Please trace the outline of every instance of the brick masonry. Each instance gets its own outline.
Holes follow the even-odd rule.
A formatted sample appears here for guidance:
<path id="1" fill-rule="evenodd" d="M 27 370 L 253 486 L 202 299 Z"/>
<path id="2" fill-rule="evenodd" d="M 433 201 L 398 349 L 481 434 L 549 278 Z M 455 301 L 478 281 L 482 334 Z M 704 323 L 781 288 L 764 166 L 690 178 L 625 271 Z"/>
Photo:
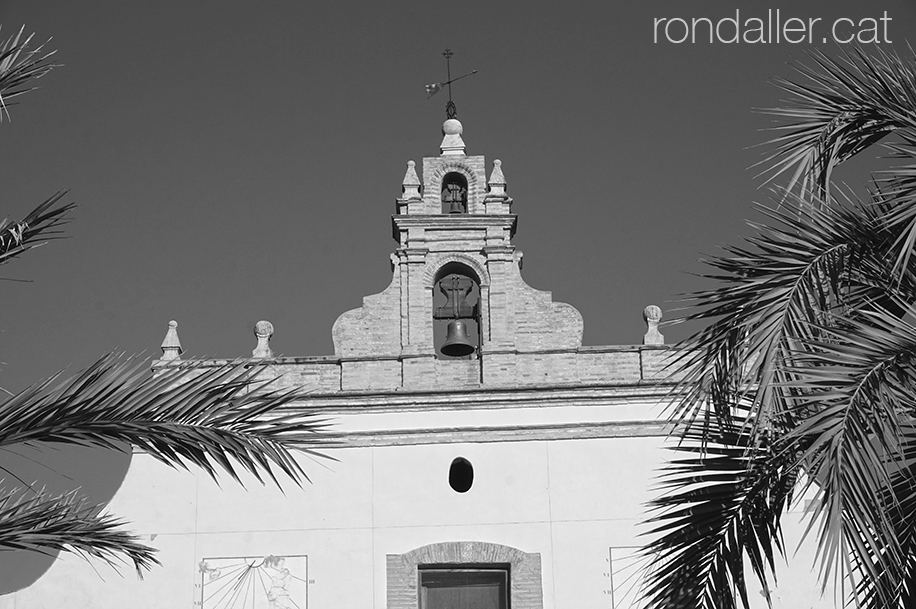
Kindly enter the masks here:
<path id="1" fill-rule="evenodd" d="M 299 385 L 316 394 L 343 392 L 454 390 L 580 384 L 627 384 L 665 381 L 668 350 L 661 344 L 603 347 L 582 347 L 583 318 L 572 305 L 553 301 L 551 293 L 527 286 L 521 275 L 522 255 L 512 243 L 518 219 L 512 213 L 501 163 L 496 160 L 488 183 L 484 156 L 466 156 L 462 150 L 422 159 L 422 183 L 411 160 L 392 222 L 393 236 L 399 245 L 391 255 L 392 281 L 384 291 L 364 297 L 362 306 L 339 315 L 332 329 L 335 355 L 321 358 L 263 358 L 262 364 L 274 367 L 286 383 Z M 434 348 L 433 297 L 438 280 L 456 271 L 477 282 L 480 337 L 477 353 L 469 360 L 441 359 Z M 467 213 L 442 214 L 441 187 L 444 177 L 459 172 L 468 182 Z M 158 366 L 180 365 L 177 359 L 162 358 Z"/>
<path id="2" fill-rule="evenodd" d="M 386 554 L 387 570 L 387 609 L 416 609 L 419 605 L 419 570 L 421 566 L 440 565 L 507 565 L 509 570 L 510 606 L 514 609 L 543 609 L 543 598 L 540 553 L 527 553 L 512 547 L 479 541 L 462 541 L 430 544 L 403 554 Z"/>

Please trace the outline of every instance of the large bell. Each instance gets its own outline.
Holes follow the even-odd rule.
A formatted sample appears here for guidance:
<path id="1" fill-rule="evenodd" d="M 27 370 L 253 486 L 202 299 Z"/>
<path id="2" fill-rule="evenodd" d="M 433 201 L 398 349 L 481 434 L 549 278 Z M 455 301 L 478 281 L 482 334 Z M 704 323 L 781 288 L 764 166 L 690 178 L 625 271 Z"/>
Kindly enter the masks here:
<path id="1" fill-rule="evenodd" d="M 441 349 L 442 354 L 451 357 L 459 357 L 468 355 L 474 352 L 475 348 L 473 344 L 468 337 L 465 323 L 461 321 L 455 320 L 448 323 L 446 340 Z"/>
<path id="2" fill-rule="evenodd" d="M 454 200 L 447 202 L 447 214 L 462 214 L 466 212 L 465 205 L 459 200 Z"/>

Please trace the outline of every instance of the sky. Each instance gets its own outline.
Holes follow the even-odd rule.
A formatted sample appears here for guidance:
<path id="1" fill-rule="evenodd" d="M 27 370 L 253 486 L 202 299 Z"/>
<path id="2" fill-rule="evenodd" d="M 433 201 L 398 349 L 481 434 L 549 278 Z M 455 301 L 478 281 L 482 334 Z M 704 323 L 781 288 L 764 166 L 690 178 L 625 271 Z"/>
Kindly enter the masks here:
<path id="1" fill-rule="evenodd" d="M 249 2 L 0 0 L 0 38 L 25 27 L 53 50 L 60 66 L 40 80 L 41 89 L 20 97 L 0 126 L 0 216 L 17 219 L 60 190 L 79 205 L 60 239 L 0 268 L 0 387 L 15 393 L 65 368 L 73 374 L 112 350 L 156 358 L 170 319 L 177 320 L 185 357 L 247 357 L 256 344 L 251 328 L 262 318 L 274 323 L 273 351 L 290 356 L 332 354 L 331 328 L 337 316 L 389 285 L 389 255 L 396 247 L 389 224 L 408 161 L 438 155 L 446 93 L 427 99 L 423 84 L 445 80 L 444 48 L 453 50 L 452 74 L 479 71 L 452 89 L 469 154 L 500 160 L 519 221 L 515 243 L 525 254 L 523 276 L 529 284 L 577 307 L 585 318 L 585 345 L 640 343 L 645 329 L 640 313 L 647 304 L 659 304 L 671 320 L 681 295 L 702 288 L 700 259 L 748 233 L 744 219 L 756 217 L 751 202 L 770 200 L 757 168 L 773 119 L 753 109 L 774 107 L 785 97 L 769 80 L 795 74 L 788 63 L 805 59 L 807 47 L 837 55 L 843 45 L 824 40 L 836 19 L 849 19 L 837 31 L 844 38 L 863 19 L 881 19 L 879 37 L 902 51 L 916 38 L 916 7 L 911 0 L 889 0 L 881 4 L 826 0 L 765 4 L 716 1 L 574 2 Z M 809 44 L 702 41 L 677 43 L 693 18 L 773 19 L 778 8 L 782 19 L 818 20 Z M 91 469 L 106 456 L 88 450 L 68 459 Z M 689 327 L 662 327 L 669 343 L 686 338 Z M 90 495 L 97 479 L 73 477 Z M 868 160 L 850 170 L 853 181 L 871 165 Z"/>
<path id="2" fill-rule="evenodd" d="M 655 303 L 672 319 L 679 295 L 698 289 L 699 258 L 737 240 L 754 200 L 769 200 L 755 169 L 772 119 L 752 109 L 777 105 L 783 95 L 768 79 L 794 74 L 787 61 L 805 58 L 806 44 L 669 43 L 654 20 L 761 16 L 780 7 L 707 1 L 622 3 L 434 2 L 349 3 L 154 2 L 1 0 L 0 21 L 4 38 L 23 25 L 57 52 L 58 67 L 40 81 L 41 88 L 20 98 L 0 127 L 0 216 L 16 219 L 62 188 L 77 205 L 65 236 L 0 269 L 3 303 L 0 328 L 0 387 L 15 392 L 64 368 L 74 373 L 113 349 L 156 358 L 169 321 L 175 318 L 186 357 L 244 357 L 256 346 L 252 326 L 263 318 L 276 326 L 271 348 L 283 355 L 332 355 L 331 328 L 336 317 L 390 283 L 391 220 L 407 161 L 438 154 L 446 92 L 427 100 L 423 84 L 445 80 L 444 48 L 453 49 L 452 74 L 480 71 L 452 88 L 469 154 L 501 159 L 519 223 L 515 243 L 525 254 L 524 280 L 582 311 L 587 345 L 640 343 L 645 328 L 640 312 Z M 781 7 L 781 18 L 833 20 L 889 17 L 878 34 L 903 47 L 916 21 L 916 6 L 902 1 L 873 6 L 847 2 L 795 2 Z M 840 45 L 817 40 L 831 31 L 827 24 L 812 37 L 818 47 L 837 53 Z M 663 329 L 670 343 L 687 337 L 682 326 Z M 667 32 L 675 41 L 687 31 L 676 21 Z"/>

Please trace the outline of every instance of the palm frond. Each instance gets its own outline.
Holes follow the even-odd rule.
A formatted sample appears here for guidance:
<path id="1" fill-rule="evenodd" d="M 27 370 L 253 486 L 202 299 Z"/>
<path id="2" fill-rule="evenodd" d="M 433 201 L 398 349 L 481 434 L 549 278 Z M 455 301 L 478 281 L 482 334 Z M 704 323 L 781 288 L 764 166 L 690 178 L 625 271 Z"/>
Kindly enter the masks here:
<path id="1" fill-rule="evenodd" d="M 824 330 L 829 341 L 813 345 L 805 357 L 797 360 L 796 388 L 801 396 L 796 405 L 812 413 L 781 439 L 794 450 L 805 447 L 800 456 L 811 478 L 819 488 L 811 512 L 823 523 L 817 535 L 825 581 L 833 567 L 840 571 L 839 576 L 852 581 L 902 580 L 910 559 L 901 544 L 899 524 L 911 517 L 902 510 L 898 493 L 891 493 L 891 472 L 897 470 L 905 437 L 904 431 L 916 415 L 916 329 L 893 313 L 874 309 Z M 880 585 L 869 592 L 875 607 L 894 607 L 897 592 Z"/>
<path id="2" fill-rule="evenodd" d="M 34 34 L 29 35 L 23 39 L 24 25 L 18 33 L 8 38 L 0 44 L 0 124 L 5 113 L 9 120 L 8 104 L 11 98 L 24 94 L 35 89 L 34 81 L 41 77 L 53 68 L 57 66 L 50 61 L 56 51 L 44 51 L 44 44 L 29 48 Z"/>
<path id="3" fill-rule="evenodd" d="M 262 480 L 264 472 L 276 483 L 275 467 L 298 484 L 309 479 L 290 451 L 326 457 L 315 448 L 332 444 L 320 434 L 326 425 L 313 413 L 286 407 L 304 396 L 294 389 L 271 390 L 271 380 L 259 380 L 262 368 L 239 362 L 208 368 L 193 363 L 166 370 L 152 377 L 142 362 L 109 354 L 81 373 L 61 381 L 59 375 L 31 387 L 8 399 L 0 410 L 0 446 L 22 442 L 60 442 L 116 448 L 116 442 L 125 442 L 145 451 L 164 462 L 175 467 L 199 466 L 216 479 L 218 469 L 239 480 L 233 462 Z"/>
<path id="4" fill-rule="evenodd" d="M 124 523 L 103 512 L 101 506 L 91 505 L 75 491 L 60 495 L 49 495 L 43 492 L 35 493 L 0 489 L 0 550 L 28 550 L 46 553 L 50 551 L 70 551 L 84 556 L 98 558 L 116 567 L 125 556 L 132 563 L 141 579 L 143 571 L 159 564 L 154 555 L 156 551 L 138 542 L 137 536 L 119 529 Z"/>
<path id="5" fill-rule="evenodd" d="M 762 447 L 750 433 L 741 430 L 723 431 L 715 434 L 695 428 L 684 433 L 681 445 L 675 449 L 682 455 L 664 467 L 659 486 L 669 492 L 649 503 L 651 530 L 648 534 L 656 538 L 644 548 L 644 553 L 653 558 L 644 598 L 650 608 L 667 609 L 736 609 L 736 593 L 745 609 L 750 607 L 747 594 L 744 560 L 748 558 L 754 575 L 762 584 L 769 603 L 769 578 L 775 576 L 775 555 L 784 553 L 779 518 L 792 496 L 798 469 L 787 458 L 774 455 L 767 447 Z"/>
<path id="6" fill-rule="evenodd" d="M 864 609 L 909 608 L 916 597 L 916 435 L 916 256 L 916 163 L 916 64 L 879 49 L 873 56 L 855 48 L 837 61 L 813 51 L 814 67 L 798 67 L 806 83 L 776 82 L 792 94 L 791 107 L 770 111 L 785 120 L 767 162 L 771 179 L 782 174 L 790 176 L 775 210 L 762 210 L 767 217 L 744 246 L 727 248 L 726 254 L 707 261 L 717 287 L 692 295 L 687 319 L 705 322 L 708 326 L 682 343 L 674 372 L 682 380 L 673 394 L 671 415 L 680 449 L 700 456 L 675 460 L 663 470 L 664 495 L 653 502 L 656 539 L 648 547 L 659 556 L 647 588 L 651 607 L 668 607 L 677 588 L 686 589 L 685 606 L 718 608 L 747 604 L 741 557 L 747 556 L 766 591 L 768 552 L 783 550 L 778 540 L 779 520 L 799 478 L 803 489 L 815 492 L 808 534 L 816 532 L 822 585 L 840 582 L 850 592 L 849 601 Z M 896 140 L 886 144 L 894 157 L 909 162 L 876 176 L 870 202 L 840 195 L 831 182 L 833 168 L 893 133 Z M 749 516 L 748 505 L 763 505 Z"/>
<path id="7" fill-rule="evenodd" d="M 836 60 L 815 49 L 808 52 L 816 67 L 798 64 L 793 67 L 808 80 L 803 84 L 779 78 L 774 83 L 793 96 L 786 107 L 766 109 L 766 113 L 779 117 L 787 122 L 773 129 L 781 134 L 767 143 L 775 149 L 762 162 L 770 180 L 786 172 L 792 172 L 786 189 L 792 191 L 797 185 L 799 193 L 827 194 L 833 168 L 881 140 L 891 132 L 903 131 L 908 138 L 916 134 L 916 116 L 912 113 L 916 99 L 916 70 L 912 61 L 906 62 L 893 52 L 877 47 L 874 55 L 868 55 L 860 47 L 842 51 L 841 60 Z"/>
<path id="8" fill-rule="evenodd" d="M 692 295 L 687 301 L 692 311 L 684 319 L 709 323 L 706 328 L 680 345 L 679 354 L 672 367 L 683 379 L 673 404 L 672 419 L 690 426 L 705 415 L 707 405 L 726 425 L 731 415 L 730 402 L 717 399 L 716 394 L 736 392 L 753 402 L 747 418 L 755 424 L 770 424 L 772 418 L 787 414 L 779 402 L 786 399 L 787 365 L 800 341 L 817 339 L 818 327 L 862 299 L 875 298 L 882 289 L 860 280 L 858 268 L 879 253 L 887 237 L 875 230 L 875 212 L 861 206 L 824 205 L 810 208 L 802 198 L 788 192 L 785 199 L 795 204 L 772 209 L 757 207 L 774 222 L 769 226 L 752 224 L 759 234 L 748 239 L 749 247 L 727 247 L 725 256 L 712 257 L 705 262 L 716 271 L 703 275 L 722 286 Z"/>
<path id="9" fill-rule="evenodd" d="M 294 456 L 297 452 L 316 457 L 330 458 L 317 449 L 334 446 L 332 435 L 323 433 L 326 424 L 313 413 L 293 405 L 305 395 L 295 388 L 271 389 L 274 379 L 259 379 L 264 367 L 238 362 L 211 367 L 190 363 L 168 368 L 153 376 L 143 362 L 110 353 L 82 372 L 63 380 L 59 375 L 32 386 L 0 404 L 0 446 L 37 442 L 59 442 L 119 449 L 125 442 L 174 467 L 199 466 L 216 480 L 221 470 L 240 483 L 239 466 L 263 483 L 266 477 L 279 486 L 276 469 L 300 485 L 309 478 Z M 150 549 L 137 542 L 135 538 L 118 529 L 121 523 L 101 513 L 99 506 L 87 506 L 73 493 L 56 497 L 44 495 L 14 500 L 12 493 L 0 502 L 0 548 L 51 550 L 65 549 L 111 562 L 113 556 L 126 555 L 139 570 L 155 563 Z"/>
<path id="10" fill-rule="evenodd" d="M 54 229 L 67 222 L 67 215 L 76 205 L 71 203 L 55 207 L 68 192 L 64 191 L 57 193 L 39 205 L 20 221 L 11 222 L 7 219 L 0 220 L 0 265 L 8 263 L 15 257 L 31 249 L 42 245 L 51 239 L 60 238 L 60 232 Z"/>

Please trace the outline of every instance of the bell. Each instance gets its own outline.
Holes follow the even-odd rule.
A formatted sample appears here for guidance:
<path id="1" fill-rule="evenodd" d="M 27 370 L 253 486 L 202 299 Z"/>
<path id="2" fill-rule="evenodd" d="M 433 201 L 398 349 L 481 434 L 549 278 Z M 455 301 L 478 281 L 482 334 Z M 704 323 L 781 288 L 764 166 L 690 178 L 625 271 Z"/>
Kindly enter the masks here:
<path id="1" fill-rule="evenodd" d="M 463 203 L 459 200 L 453 200 L 448 203 L 448 214 L 461 214 L 465 213 L 465 208 Z"/>
<path id="2" fill-rule="evenodd" d="M 471 342 L 467 334 L 465 323 L 457 320 L 449 323 L 447 329 L 447 335 L 446 340 L 441 349 L 442 354 L 447 356 L 454 357 L 466 356 L 474 352 L 475 348 Z"/>

